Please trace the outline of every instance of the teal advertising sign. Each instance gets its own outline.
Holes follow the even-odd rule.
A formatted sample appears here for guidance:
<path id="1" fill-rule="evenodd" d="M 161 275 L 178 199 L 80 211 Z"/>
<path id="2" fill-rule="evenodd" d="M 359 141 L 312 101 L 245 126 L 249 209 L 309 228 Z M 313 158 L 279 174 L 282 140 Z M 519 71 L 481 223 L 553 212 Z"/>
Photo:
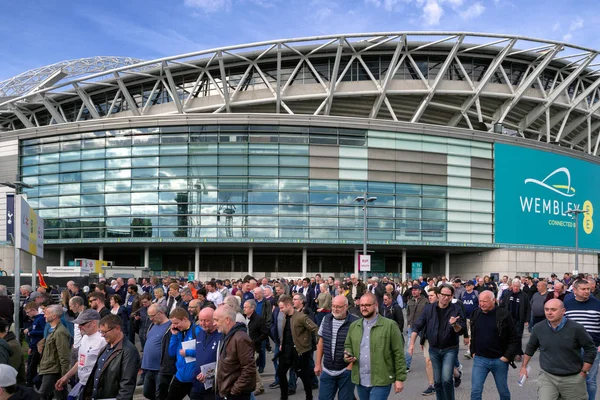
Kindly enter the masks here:
<path id="1" fill-rule="evenodd" d="M 412 262 L 411 267 L 412 267 L 411 272 L 411 277 L 413 280 L 418 279 L 421 275 L 422 277 L 422 263 L 420 262 Z"/>
<path id="2" fill-rule="evenodd" d="M 600 165 L 562 155 L 510 145 L 495 144 L 495 243 L 531 245 L 555 247 L 575 247 L 575 222 L 567 212 L 578 208 L 586 213 L 579 215 L 579 247 L 586 249 L 600 249 L 600 227 L 594 228 L 594 207 L 600 207 Z"/>

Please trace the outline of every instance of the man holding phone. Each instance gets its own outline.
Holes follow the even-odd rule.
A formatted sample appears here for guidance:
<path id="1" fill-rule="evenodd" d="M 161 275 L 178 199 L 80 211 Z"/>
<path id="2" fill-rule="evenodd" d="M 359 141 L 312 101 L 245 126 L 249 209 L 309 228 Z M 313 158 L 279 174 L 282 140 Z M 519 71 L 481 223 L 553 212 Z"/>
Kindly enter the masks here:
<path id="1" fill-rule="evenodd" d="M 438 301 L 425 307 L 422 314 L 413 326 L 408 353 L 412 356 L 417 335 L 423 331 L 429 343 L 429 354 L 434 372 L 434 382 L 437 400 L 454 400 L 454 392 L 453 371 L 459 348 L 459 337 L 466 328 L 464 315 L 461 306 L 451 302 L 455 289 L 449 284 L 442 284 L 439 288 Z"/>

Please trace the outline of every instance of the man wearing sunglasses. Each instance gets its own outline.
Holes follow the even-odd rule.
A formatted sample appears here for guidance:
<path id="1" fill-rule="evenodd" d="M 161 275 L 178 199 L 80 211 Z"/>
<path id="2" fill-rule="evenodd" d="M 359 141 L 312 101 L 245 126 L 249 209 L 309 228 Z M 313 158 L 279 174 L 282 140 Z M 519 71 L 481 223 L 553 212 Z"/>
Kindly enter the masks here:
<path id="1" fill-rule="evenodd" d="M 137 349 L 124 335 L 122 331 L 122 321 L 119 316 L 111 314 L 101 319 L 99 332 L 105 338 L 107 345 L 100 353 L 84 389 L 83 399 L 101 399 L 120 398 L 129 399 L 133 398 L 136 385 L 137 376 L 140 366 L 140 358 Z"/>

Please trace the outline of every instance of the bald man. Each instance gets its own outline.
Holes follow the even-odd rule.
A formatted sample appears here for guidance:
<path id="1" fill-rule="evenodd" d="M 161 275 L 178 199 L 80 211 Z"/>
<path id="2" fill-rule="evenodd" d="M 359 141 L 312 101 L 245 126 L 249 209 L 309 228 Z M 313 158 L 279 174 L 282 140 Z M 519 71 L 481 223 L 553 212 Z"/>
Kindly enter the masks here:
<path id="1" fill-rule="evenodd" d="M 586 330 L 584 326 L 566 318 L 564 305 L 562 301 L 557 299 L 550 299 L 544 306 L 545 314 L 547 321 L 535 325 L 526 348 L 524 358 L 520 372 L 520 376 L 528 376 L 527 366 L 537 349 L 540 349 L 540 365 L 541 369 L 538 379 L 538 399 L 556 399 L 560 398 L 578 400 L 587 400 L 588 396 L 585 381 L 595 359 L 597 350 L 592 338 Z M 580 350 L 583 349 L 583 358 Z"/>
<path id="2" fill-rule="evenodd" d="M 478 400 L 482 399 L 483 386 L 487 376 L 491 372 L 494 378 L 499 395 L 501 400 L 510 400 L 510 393 L 507 381 L 509 363 L 513 360 L 518 342 L 518 338 L 515 325 L 509 311 L 496 306 L 494 293 L 490 291 L 484 291 L 479 296 L 479 308 L 473 311 L 470 318 L 471 332 L 470 352 L 474 359 L 472 374 L 471 399 Z"/>
<path id="3" fill-rule="evenodd" d="M 216 365 L 218 343 L 223 339 L 223 334 L 218 331 L 214 322 L 214 310 L 211 308 L 203 308 L 198 315 L 198 321 L 201 328 L 202 328 L 196 337 L 196 359 L 195 378 L 190 396 L 190 400 L 197 400 L 214 399 L 214 369 Z"/>

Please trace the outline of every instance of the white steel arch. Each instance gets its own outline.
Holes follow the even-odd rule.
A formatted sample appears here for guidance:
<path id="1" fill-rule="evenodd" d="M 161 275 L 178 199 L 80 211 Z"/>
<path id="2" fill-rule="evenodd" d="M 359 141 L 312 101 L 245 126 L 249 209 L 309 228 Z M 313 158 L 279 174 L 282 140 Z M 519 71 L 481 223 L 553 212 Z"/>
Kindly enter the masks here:
<path id="1" fill-rule="evenodd" d="M 597 50 L 554 41 L 518 36 L 463 32 L 386 32 L 311 37 L 269 41 L 207 50 L 132 64 L 133 60 L 95 65 L 96 70 L 81 68 L 82 77 L 72 76 L 44 85 L 29 84 L 29 90 L 13 91 L 11 98 L 0 100 L 0 130 L 15 130 L 118 116 L 132 116 L 202 113 L 273 113 L 348 116 L 424 123 L 491 131 L 501 123 L 503 130 L 526 139 L 540 140 L 598 155 L 600 136 L 600 65 Z M 24 88 L 28 83 L 23 76 L 20 83 Z"/>

